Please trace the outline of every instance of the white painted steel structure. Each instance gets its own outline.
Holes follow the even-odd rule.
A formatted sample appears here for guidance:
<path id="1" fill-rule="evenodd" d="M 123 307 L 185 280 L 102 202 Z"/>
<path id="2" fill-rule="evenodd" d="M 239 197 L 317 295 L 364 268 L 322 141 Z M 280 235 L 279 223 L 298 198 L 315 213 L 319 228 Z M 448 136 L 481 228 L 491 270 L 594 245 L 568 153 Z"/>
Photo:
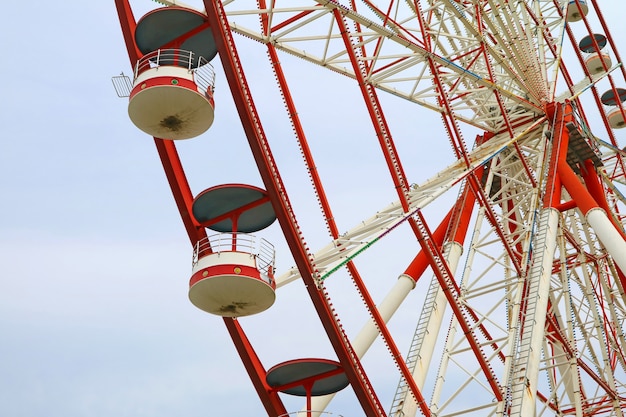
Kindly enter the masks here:
<path id="1" fill-rule="evenodd" d="M 474 0 L 387 1 L 291 0 L 205 0 L 197 9 L 205 13 L 216 38 L 224 72 L 261 176 L 277 214 L 294 267 L 277 268 L 275 306 L 259 315 L 274 315 L 262 324 L 297 318 L 299 323 L 321 321 L 331 347 L 346 370 L 352 389 L 312 399 L 312 416 L 333 411 L 335 404 L 352 401 L 353 415 L 382 416 L 623 416 L 626 405 L 626 340 L 623 327 L 626 316 L 625 172 L 622 146 L 599 95 L 626 85 L 626 72 L 598 1 L 528 0 L 524 1 Z M 239 327 L 228 327 L 268 415 L 277 415 L 282 406 L 275 392 L 263 386 L 263 369 L 267 360 L 279 361 L 275 347 L 249 346 Z M 591 74 L 576 41 L 601 31 L 609 42 L 602 51 L 615 59 L 599 61 Z M 346 88 L 362 117 L 347 129 L 342 119 L 352 120 L 345 107 L 312 95 L 328 81 L 334 93 Z M 303 283 L 317 314 L 300 316 L 299 307 L 280 311 L 281 294 Z M 294 131 L 292 151 L 288 151 L 276 108 L 287 107 L 282 119 Z M 264 65 L 276 80 L 274 94 L 267 93 L 258 60 L 270 57 Z M 298 149 L 311 186 L 291 164 Z M 315 130 L 328 124 L 341 133 L 329 140 Z M 368 147 L 377 149 L 376 160 L 363 159 L 358 153 Z M 431 127 L 429 117 L 440 117 L 439 131 Z M 378 184 L 375 172 L 385 174 L 385 185 Z M 176 1 L 160 1 L 168 6 L 187 7 Z M 303 325 L 283 330 L 296 333 L 308 327 Z M 319 202 L 319 212 L 312 213 L 311 201 Z M 227 326 L 246 326 L 245 318 Z M 618 99 L 612 110 L 625 111 Z M 447 144 L 445 153 L 432 142 Z M 426 161 L 437 167 L 424 172 Z"/>

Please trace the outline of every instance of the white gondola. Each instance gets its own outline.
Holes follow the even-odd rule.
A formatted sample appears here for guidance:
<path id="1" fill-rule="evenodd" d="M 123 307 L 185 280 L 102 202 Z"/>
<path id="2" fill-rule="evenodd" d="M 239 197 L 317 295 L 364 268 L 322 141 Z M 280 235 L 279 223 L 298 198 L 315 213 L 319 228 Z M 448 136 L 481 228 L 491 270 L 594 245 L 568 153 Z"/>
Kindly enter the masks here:
<path id="1" fill-rule="evenodd" d="M 139 129 L 152 136 L 163 139 L 189 139 L 204 133 L 212 125 L 214 118 L 214 102 L 213 95 L 214 73 L 212 66 L 202 57 L 195 58 L 192 52 L 175 49 L 155 51 L 144 56 L 137 64 L 128 109 L 130 119 Z"/>
<path id="2" fill-rule="evenodd" d="M 224 184 L 209 188 L 196 196 L 192 204 L 192 215 L 199 224 L 219 233 L 211 235 L 198 241 L 195 246 L 189 292 L 189 301 L 201 310 L 224 317 L 241 317 L 259 313 L 271 307 L 275 300 L 276 283 L 274 279 L 275 257 L 274 247 L 264 239 L 258 239 L 252 234 L 269 226 L 277 219 L 266 191 L 254 186 L 243 184 Z"/>
<path id="3" fill-rule="evenodd" d="M 611 127 L 615 129 L 618 128 L 622 128 L 626 127 L 626 121 L 624 117 L 620 108 L 618 107 L 612 107 L 607 113 L 607 118 Z"/>
<path id="4" fill-rule="evenodd" d="M 215 75 L 212 66 L 208 63 L 218 54 L 205 14 L 186 8 L 173 6 L 160 8 L 147 13 L 137 23 L 134 34 L 137 49 L 143 54 L 136 63 L 128 111 L 131 120 L 139 129 L 152 136 L 162 139 L 189 139 L 204 133 L 212 125 L 214 118 L 214 101 L 213 96 Z"/>
<path id="5" fill-rule="evenodd" d="M 573 0 L 568 3 L 566 18 L 567 22 L 574 22 L 582 20 L 583 16 L 586 16 L 588 12 L 588 6 L 584 0 L 578 0 L 580 7 L 580 9 L 577 4 L 577 1 Z"/>
<path id="6" fill-rule="evenodd" d="M 606 112 L 606 116 L 610 126 L 613 128 L 622 128 L 626 127 L 626 121 L 620 105 L 626 113 L 626 107 L 624 107 L 624 103 L 626 100 L 626 89 L 622 88 L 616 88 L 605 91 L 600 98 L 601 102 L 609 109 Z"/>
<path id="7" fill-rule="evenodd" d="M 584 63 L 589 74 L 594 75 L 602 73 L 608 70 L 612 65 L 612 61 L 609 53 L 603 50 L 607 44 L 607 38 L 602 34 L 596 34 L 588 35 L 581 39 L 578 45 L 580 51 L 585 54 Z"/>
<path id="8" fill-rule="evenodd" d="M 237 234 L 221 233 L 199 241 L 195 248 L 189 292 L 189 298 L 192 304 L 203 311 L 225 317 L 238 317 L 256 314 L 266 310 L 274 304 L 276 287 L 273 274 L 274 249 L 264 238 L 257 242 L 254 236 L 241 233 Z"/>
<path id="9" fill-rule="evenodd" d="M 593 53 L 587 56 L 584 61 L 587 69 L 589 73 L 593 75 L 603 73 L 612 66 L 612 61 L 608 53 L 604 52 L 597 53 Z"/>

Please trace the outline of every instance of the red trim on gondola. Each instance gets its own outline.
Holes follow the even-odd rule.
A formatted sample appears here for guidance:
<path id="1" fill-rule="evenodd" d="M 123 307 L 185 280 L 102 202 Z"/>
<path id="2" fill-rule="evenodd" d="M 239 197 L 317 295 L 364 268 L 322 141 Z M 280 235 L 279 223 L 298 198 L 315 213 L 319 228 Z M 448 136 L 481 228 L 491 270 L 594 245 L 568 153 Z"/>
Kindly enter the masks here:
<path id="1" fill-rule="evenodd" d="M 262 280 L 259 270 L 253 267 L 234 264 L 227 264 L 223 265 L 216 265 L 201 269 L 192 275 L 190 282 L 190 286 L 192 286 L 196 283 L 204 279 L 208 279 L 217 276 L 237 275 Z"/>
<path id="2" fill-rule="evenodd" d="M 197 86 L 194 81 L 186 79 L 173 76 L 160 76 L 158 77 L 148 78 L 139 84 L 135 86 L 131 92 L 130 97 L 130 101 L 136 95 L 140 92 L 148 89 L 154 87 L 176 87 L 185 88 L 197 92 Z"/>

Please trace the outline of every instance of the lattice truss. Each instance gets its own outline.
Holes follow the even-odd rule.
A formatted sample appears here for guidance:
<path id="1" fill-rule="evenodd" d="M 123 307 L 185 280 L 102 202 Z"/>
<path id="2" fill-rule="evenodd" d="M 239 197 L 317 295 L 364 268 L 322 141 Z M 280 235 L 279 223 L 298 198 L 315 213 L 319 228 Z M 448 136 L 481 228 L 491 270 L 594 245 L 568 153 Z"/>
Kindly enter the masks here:
<path id="1" fill-rule="evenodd" d="M 380 116 L 372 122 L 389 145 L 392 139 L 375 96 L 383 91 L 441 114 L 456 161 L 418 185 L 398 173 L 399 201 L 382 208 L 320 249 L 313 248 L 308 260 L 316 282 L 327 299 L 335 296 L 325 289 L 325 280 L 380 238 L 401 225 L 412 224 L 417 238 L 431 257 L 433 276 L 420 311 L 415 333 L 409 347 L 400 347 L 403 352 L 398 388 L 388 411 L 391 416 L 426 415 L 522 415 L 524 391 L 535 385 L 537 415 L 599 415 L 622 416 L 626 393 L 626 365 L 623 328 L 626 312 L 625 297 L 616 265 L 575 205 L 556 212 L 544 209 L 545 194 L 552 180 L 549 161 L 558 122 L 546 113 L 547 104 L 571 100 L 574 111 L 574 126 L 591 153 L 615 224 L 623 230 L 625 201 L 620 189 L 625 183 L 622 151 L 610 129 L 593 135 L 579 96 L 588 89 L 599 107 L 597 86 L 624 74 L 619 64 L 600 75 L 571 74 L 562 62 L 564 44 L 575 36 L 564 20 L 567 1 L 353 1 L 232 1 L 222 1 L 230 31 L 355 80 Z M 441 248 L 435 246 L 422 218 L 422 210 L 448 192 L 458 192 L 460 200 L 474 198 L 477 208 L 470 219 L 468 238 L 459 244 L 448 234 Z M 299 269 L 294 267 L 277 278 L 279 288 L 301 278 Z M 555 236 L 554 253 L 542 254 L 546 236 Z M 462 131 L 479 132 L 475 145 L 467 146 Z M 574 158 L 567 162 L 578 175 L 588 168 Z M 541 352 L 532 351 L 530 341 L 541 332 Z M 418 394 L 403 368 L 416 375 Z M 539 315 L 545 322 L 541 329 L 533 329 Z M 545 268 L 552 269 L 549 281 L 542 280 Z M 391 161 L 401 161 L 388 145 Z M 575 60 L 582 64 L 580 53 L 570 52 Z M 563 189 L 560 201 L 572 199 Z M 463 247 L 463 256 L 455 253 L 455 245 Z M 535 363 L 537 370 L 525 369 L 528 363 Z M 422 393 L 427 405 L 417 403 Z M 315 403 L 322 410 L 325 399 Z"/>
<path id="2" fill-rule="evenodd" d="M 491 163 L 485 183 L 502 229 L 499 233 L 488 220 L 486 206 L 480 209 L 464 267 L 458 270 L 456 276 L 461 288 L 459 300 L 470 313 L 474 335 L 478 338 L 491 371 L 506 389 L 502 402 L 496 401 L 483 371 L 476 364 L 475 353 L 470 349 L 456 319 L 450 322 L 440 365 L 435 378 L 431 408 L 438 415 L 453 415 L 462 410 L 482 415 L 516 414 L 510 401 L 511 390 L 527 382 L 524 369 L 514 369 L 516 360 L 523 352 L 523 341 L 518 338 L 525 323 L 524 316 L 531 313 L 529 306 L 537 295 L 530 292 L 528 275 L 533 244 L 539 246 L 536 229 L 539 222 L 538 195 L 515 153 L 503 150 Z M 620 406 L 626 380 L 623 346 L 624 298 L 621 289 L 614 281 L 615 267 L 578 212 L 572 211 L 559 218 L 558 246 L 552 266 L 552 277 L 549 290 L 549 303 L 540 368 L 538 415 L 575 414 L 591 410 L 598 415 L 621 415 Z M 543 149 L 535 147 L 544 141 L 535 139 L 524 141 L 524 155 L 532 166 L 540 168 Z M 413 356 L 420 357 L 419 349 L 429 334 L 416 332 Z M 512 247 L 513 257 L 501 248 L 500 232 L 504 232 Z M 418 329 L 426 329 L 431 311 L 424 309 Z M 403 409 L 401 389 L 392 408 L 392 415 Z M 441 291 L 434 280 L 430 292 Z M 429 292 L 427 299 L 437 298 Z"/>
<path id="3" fill-rule="evenodd" d="M 558 214 L 557 248 L 552 263 L 553 272 L 547 293 L 533 286 L 531 268 L 534 254 L 541 245 L 541 204 L 546 185 L 552 121 L 545 118 L 545 105 L 557 99 L 573 98 L 596 80 L 592 76 L 576 84 L 561 63 L 562 40 L 567 34 L 563 19 L 565 3 L 552 1 L 438 1 L 422 2 L 394 1 L 378 5 L 366 1 L 347 5 L 323 0 L 316 2 L 260 2 L 246 10 L 243 1 L 223 2 L 232 31 L 399 97 L 442 114 L 445 123 L 449 121 L 450 140 L 459 159 L 419 186 L 405 187 L 409 208 L 398 202 L 383 209 L 316 252 L 310 261 L 320 283 L 383 233 L 414 217 L 420 210 L 457 185 L 476 195 L 479 206 L 465 250 L 464 263 L 453 274 L 458 292 L 452 298 L 461 313 L 436 317 L 434 312 L 452 301 L 443 296 L 442 283 L 433 277 L 405 363 L 413 371 L 438 336 L 447 335 L 439 353 L 440 366 L 430 365 L 429 376 L 420 384 L 433 415 L 443 416 L 462 411 L 482 415 L 517 415 L 522 406 L 513 400 L 528 383 L 524 357 L 530 354 L 522 336 L 534 313 L 534 298 L 549 296 L 537 387 L 538 415 L 572 414 L 593 412 L 620 416 L 626 378 L 623 351 L 624 296 L 616 280 L 616 267 L 576 209 Z M 578 122 L 592 148 L 603 160 L 604 187 L 619 222 L 624 200 L 614 182 L 624 182 L 620 150 L 611 143 L 602 143 L 589 133 L 584 115 L 578 115 Z M 418 406 L 407 407 L 407 402 L 416 402 L 403 375 L 389 415 L 410 415 Z M 458 122 L 487 132 L 470 151 L 464 142 Z M 295 268 L 278 279 L 281 286 L 300 277 Z M 342 34 L 349 32 L 349 43 Z"/>
<path id="4" fill-rule="evenodd" d="M 553 32 L 562 26 L 561 12 L 552 1 L 512 2 L 431 1 L 426 3 L 395 1 L 383 8 L 376 7 L 373 2 L 364 2 L 358 7 L 349 8 L 332 1 L 307 2 L 301 7 L 295 5 L 301 2 L 269 2 L 244 11 L 242 2 L 223 2 L 234 32 L 273 45 L 278 49 L 340 73 L 355 77 L 336 17 L 337 12 L 354 26 L 350 34 L 353 49 L 358 53 L 360 66 L 367 83 L 379 89 L 404 98 L 437 111 L 445 111 L 433 86 L 436 72 L 452 106 L 458 120 L 477 126 L 486 131 L 499 131 L 505 123 L 516 125 L 528 121 L 541 111 L 542 103 L 548 99 L 551 87 L 549 81 L 558 57 L 561 34 Z M 267 28 L 263 33 L 258 30 L 260 18 L 267 19 Z"/>

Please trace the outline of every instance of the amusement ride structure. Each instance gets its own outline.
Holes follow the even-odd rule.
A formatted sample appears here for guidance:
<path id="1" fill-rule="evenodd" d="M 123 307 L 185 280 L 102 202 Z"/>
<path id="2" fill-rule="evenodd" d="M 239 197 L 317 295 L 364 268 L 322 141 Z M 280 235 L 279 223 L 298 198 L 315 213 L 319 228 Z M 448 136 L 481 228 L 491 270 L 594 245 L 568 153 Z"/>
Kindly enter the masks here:
<path id="1" fill-rule="evenodd" d="M 198 309 L 221 317 L 267 415 L 335 416 L 340 395 L 352 399 L 352 409 L 339 411 L 345 416 L 624 416 L 626 412 L 626 314 L 625 153 L 617 136 L 626 124 L 626 71 L 598 0 L 256 0 L 206 0 L 195 6 L 165 0 L 136 20 L 128 0 L 115 1 L 134 76 L 113 77 L 119 95 L 129 97 L 128 114 L 134 125 L 153 138 L 193 251 L 188 298 Z M 206 143 L 206 163 L 224 155 L 211 152 L 211 130 L 228 95 L 241 126 L 229 141 L 246 143 L 256 163 L 254 185 L 231 182 L 192 190 L 178 148 L 184 139 Z M 267 338 L 250 337 L 251 328 L 300 335 L 318 328 L 329 349 L 319 356 L 299 355 L 297 347 Z M 291 288 L 300 288 L 307 303 L 285 309 Z M 305 397 L 299 410 L 286 409 L 288 395 Z M 279 241 L 270 242 L 270 230 L 280 230 Z M 289 135 L 277 128 L 280 123 L 290 126 Z"/>

